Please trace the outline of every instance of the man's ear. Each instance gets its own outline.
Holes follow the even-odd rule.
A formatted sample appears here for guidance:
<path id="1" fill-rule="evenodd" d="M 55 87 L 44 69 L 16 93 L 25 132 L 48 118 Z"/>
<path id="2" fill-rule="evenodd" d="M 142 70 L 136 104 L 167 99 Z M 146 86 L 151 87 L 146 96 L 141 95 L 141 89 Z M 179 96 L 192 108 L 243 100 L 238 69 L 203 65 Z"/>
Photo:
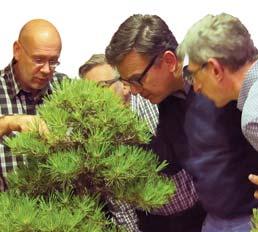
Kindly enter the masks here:
<path id="1" fill-rule="evenodd" d="M 210 69 L 210 71 L 213 77 L 219 82 L 223 80 L 224 74 L 224 68 L 222 64 L 215 58 L 209 58 L 207 64 L 208 62 L 208 69 Z"/>
<path id="2" fill-rule="evenodd" d="M 162 58 L 167 66 L 170 72 L 174 72 L 176 70 L 177 64 L 177 58 L 175 54 L 171 51 L 166 51 L 163 53 L 163 57 Z"/>
<path id="3" fill-rule="evenodd" d="M 14 60 L 19 60 L 21 52 L 21 47 L 18 41 L 15 41 L 13 45 L 13 57 L 16 59 Z"/>

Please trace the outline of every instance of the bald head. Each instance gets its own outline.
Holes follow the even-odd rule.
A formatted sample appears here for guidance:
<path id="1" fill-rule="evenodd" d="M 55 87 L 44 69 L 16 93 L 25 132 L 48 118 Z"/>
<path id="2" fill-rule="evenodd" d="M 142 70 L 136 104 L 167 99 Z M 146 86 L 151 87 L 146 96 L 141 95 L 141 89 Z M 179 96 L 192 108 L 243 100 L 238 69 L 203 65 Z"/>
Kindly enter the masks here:
<path id="1" fill-rule="evenodd" d="M 31 20 L 24 25 L 20 31 L 18 40 L 23 44 L 26 46 L 32 43 L 40 43 L 49 44 L 49 46 L 59 46 L 61 51 L 61 38 L 59 33 L 54 25 L 48 21 L 43 19 L 33 19 L 35 20 Z"/>
<path id="2" fill-rule="evenodd" d="M 19 34 L 19 37 L 17 41 L 15 41 L 13 46 L 14 58 L 16 61 L 14 69 L 16 74 L 15 78 L 23 89 L 30 92 L 35 93 L 46 86 L 53 77 L 53 74 L 57 65 L 59 64 L 59 58 L 61 51 L 61 39 L 59 33 L 56 28 L 53 24 L 46 20 L 40 19 L 35 19 L 26 23 L 22 28 Z"/>

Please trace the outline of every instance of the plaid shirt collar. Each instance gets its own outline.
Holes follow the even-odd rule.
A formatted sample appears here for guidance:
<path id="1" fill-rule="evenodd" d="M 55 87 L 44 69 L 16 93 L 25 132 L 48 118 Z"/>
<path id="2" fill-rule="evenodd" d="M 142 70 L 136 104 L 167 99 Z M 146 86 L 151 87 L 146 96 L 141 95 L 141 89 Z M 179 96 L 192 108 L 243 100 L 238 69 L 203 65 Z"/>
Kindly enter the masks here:
<path id="1" fill-rule="evenodd" d="M 255 61 L 251 68 L 247 73 L 244 79 L 237 102 L 237 108 L 242 111 L 250 89 L 254 83 L 256 80 L 257 82 L 257 74 L 258 64 L 258 60 L 256 61 Z"/>
<path id="2" fill-rule="evenodd" d="M 21 85 L 17 81 L 15 78 L 14 69 L 14 65 L 15 65 L 17 61 L 13 58 L 9 65 L 3 70 L 0 72 L 4 72 L 0 74 L 6 79 L 8 91 L 10 93 L 10 97 L 13 99 L 21 93 L 21 91 L 28 93 L 28 92 L 22 89 Z M 43 89 L 39 90 L 37 94 L 33 96 L 34 101 L 37 102 L 44 96 L 49 92 L 50 88 L 50 83 L 48 83 Z"/>

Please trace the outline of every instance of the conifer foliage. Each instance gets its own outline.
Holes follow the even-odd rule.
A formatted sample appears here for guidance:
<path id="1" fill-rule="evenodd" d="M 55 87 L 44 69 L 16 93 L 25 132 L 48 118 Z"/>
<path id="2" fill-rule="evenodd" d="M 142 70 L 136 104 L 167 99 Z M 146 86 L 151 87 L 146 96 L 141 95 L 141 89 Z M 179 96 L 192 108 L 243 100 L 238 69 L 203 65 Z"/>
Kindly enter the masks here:
<path id="1" fill-rule="evenodd" d="M 49 129 L 49 135 L 41 135 L 36 128 L 29 132 L 20 133 L 18 136 L 5 140 L 16 156 L 26 155 L 27 163 L 19 167 L 17 171 L 8 176 L 9 191 L 0 194 L 0 231 L 11 232 L 28 232 L 32 231 L 43 232 L 89 232 L 99 232 L 124 231 L 124 229 L 114 224 L 104 213 L 103 204 L 109 198 L 126 202 L 148 211 L 165 203 L 174 191 L 174 187 L 170 180 L 158 173 L 166 166 L 165 162 L 160 163 L 154 154 L 141 148 L 139 145 L 149 142 L 150 134 L 146 124 L 138 119 L 128 107 L 124 107 L 121 101 L 111 91 L 98 87 L 95 83 L 80 80 L 66 81 L 62 82 L 38 109 L 38 113 L 45 121 Z"/>
<path id="2" fill-rule="evenodd" d="M 253 213 L 252 224 L 252 228 L 251 232 L 258 232 L 258 209 L 253 209 Z"/>

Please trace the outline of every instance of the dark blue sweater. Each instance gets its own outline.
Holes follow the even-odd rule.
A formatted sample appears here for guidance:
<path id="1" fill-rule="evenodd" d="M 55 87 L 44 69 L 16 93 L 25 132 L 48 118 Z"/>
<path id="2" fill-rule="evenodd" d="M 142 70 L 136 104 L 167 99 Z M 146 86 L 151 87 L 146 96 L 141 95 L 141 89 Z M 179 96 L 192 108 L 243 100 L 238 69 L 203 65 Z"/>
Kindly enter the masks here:
<path id="1" fill-rule="evenodd" d="M 160 122 L 158 126 L 157 136 L 152 142 L 153 148 L 159 155 L 161 159 L 166 159 L 172 164 L 167 168 L 166 172 L 170 174 L 176 173 L 182 167 L 188 171 L 193 177 L 197 192 L 205 210 L 211 214 L 223 218 L 230 218 L 243 215 L 250 214 L 252 209 L 258 206 L 258 200 L 254 199 L 253 194 L 256 188 L 248 181 L 248 174 L 253 173 L 258 174 L 258 154 L 247 141 L 244 137 L 241 131 L 241 113 L 236 107 L 236 102 L 232 102 L 225 107 L 220 109 L 215 107 L 213 103 L 205 97 L 195 94 L 191 89 L 185 100 L 174 96 L 170 96 L 159 105 L 160 117 Z"/>

